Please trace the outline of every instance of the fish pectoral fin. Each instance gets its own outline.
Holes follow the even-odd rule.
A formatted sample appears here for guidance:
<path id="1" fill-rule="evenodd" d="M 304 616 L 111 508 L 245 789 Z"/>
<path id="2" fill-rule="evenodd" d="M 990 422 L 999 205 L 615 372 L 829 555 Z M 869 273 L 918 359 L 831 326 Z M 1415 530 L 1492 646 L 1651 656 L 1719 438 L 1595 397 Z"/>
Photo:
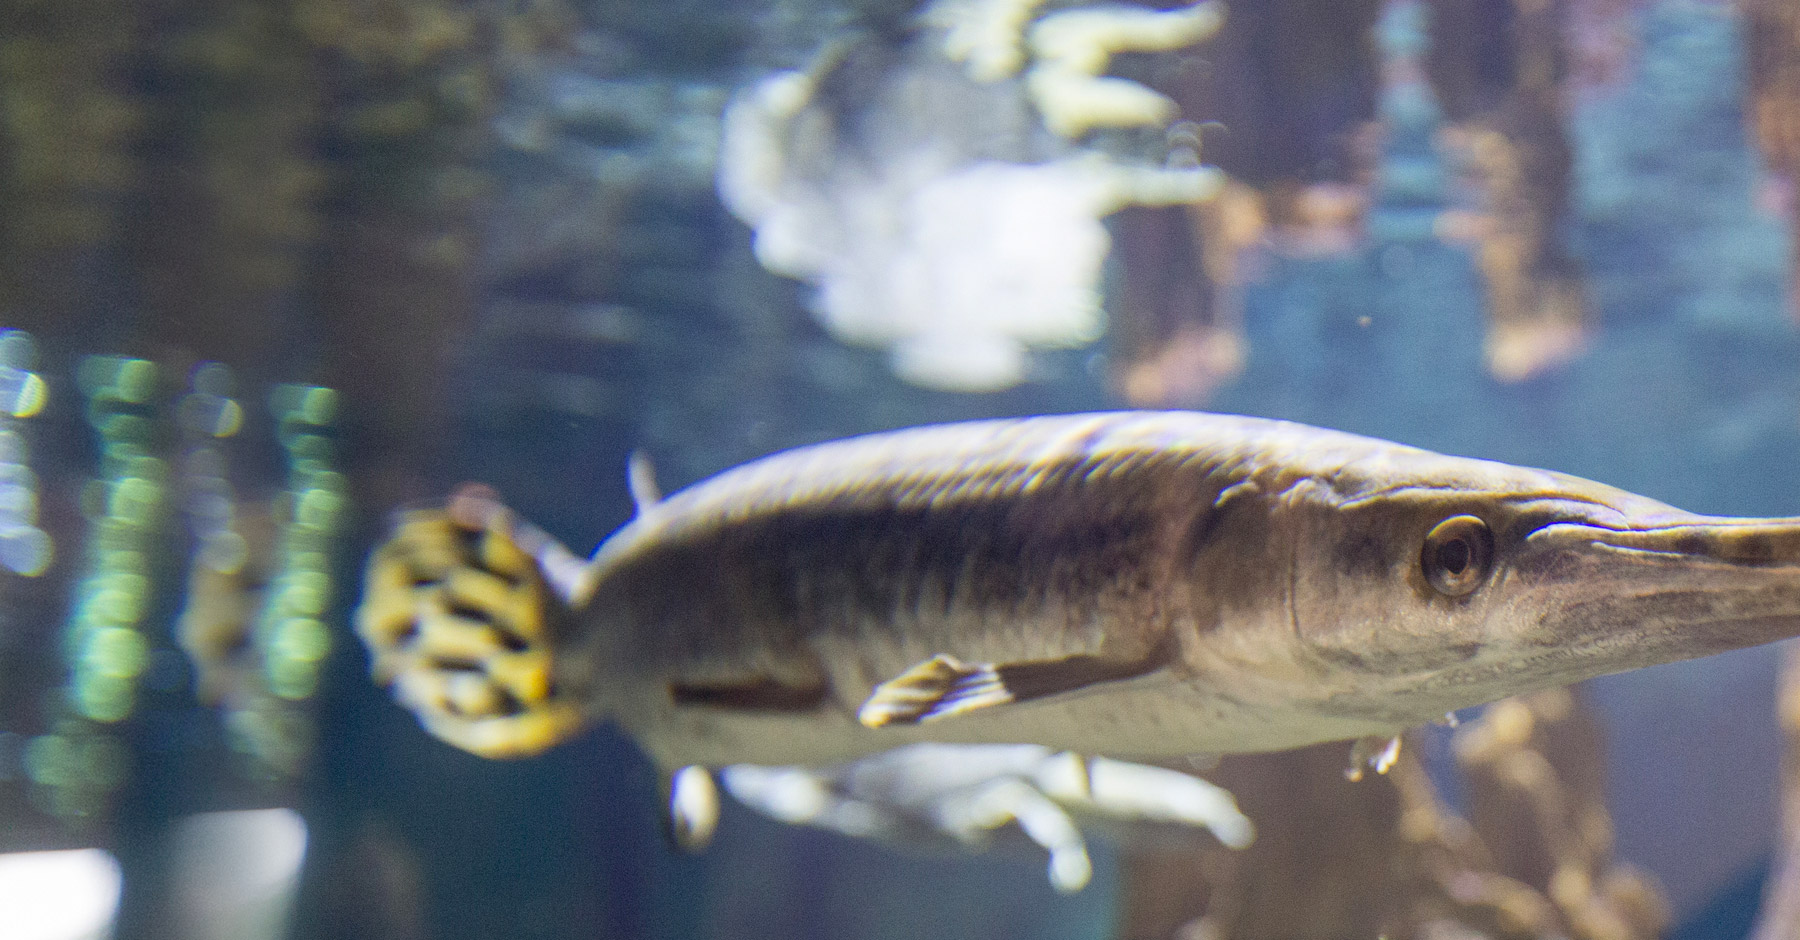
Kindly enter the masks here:
<path id="1" fill-rule="evenodd" d="M 1077 654 L 1059 658 L 1001 663 L 965 663 L 941 653 L 876 686 L 858 712 L 858 719 L 865 727 L 876 728 L 891 724 L 913 724 L 941 719 L 993 706 L 1026 701 L 1083 689 L 1097 684 L 1142 676 L 1161 668 L 1168 660 L 1161 654 L 1142 660 L 1123 660 L 1088 654 Z"/>
<path id="2" fill-rule="evenodd" d="M 951 656 L 937 655 L 878 685 L 858 711 L 858 720 L 867 727 L 876 728 L 891 724 L 911 724 L 938 719 L 980 708 L 1012 702 L 1017 700 L 1001 678 L 994 663 L 965 664 Z"/>

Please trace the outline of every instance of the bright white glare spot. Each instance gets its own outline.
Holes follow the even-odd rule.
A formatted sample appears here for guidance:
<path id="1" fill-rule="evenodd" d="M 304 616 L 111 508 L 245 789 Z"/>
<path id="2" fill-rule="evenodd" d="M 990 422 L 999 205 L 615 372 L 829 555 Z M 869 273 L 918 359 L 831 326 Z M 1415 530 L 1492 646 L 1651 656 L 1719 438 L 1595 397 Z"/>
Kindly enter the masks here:
<path id="1" fill-rule="evenodd" d="M 288 808 L 207 813 L 188 818 L 178 825 L 172 853 L 173 885 L 184 939 L 190 940 L 276 940 L 285 934 L 307 842 L 306 827 L 300 815 Z"/>
<path id="2" fill-rule="evenodd" d="M 738 800 L 779 821 L 791 824 L 814 823 L 830 806 L 830 796 L 823 781 L 806 769 L 795 767 L 769 767 L 754 765 L 732 765 L 721 773 L 727 790 Z"/>
<path id="3" fill-rule="evenodd" d="M 1089 768 L 1092 798 L 1096 804 L 1115 813 L 1144 819 L 1209 827 L 1226 846 L 1242 849 L 1254 840 L 1254 827 L 1250 819 L 1240 812 L 1231 793 L 1200 778 L 1161 768 L 1099 758 L 1092 761 Z"/>
<path id="4" fill-rule="evenodd" d="M 0 935 L 11 940 L 102 940 L 111 936 L 121 891 L 121 873 L 118 863 L 109 853 L 96 849 L 0 854 Z"/>
<path id="5" fill-rule="evenodd" d="M 685 848 L 695 849 L 707 845 L 716 829 L 720 810 L 718 794 L 710 773 L 705 767 L 690 766 L 679 769 L 672 779 L 669 810 L 676 832 L 677 841 Z"/>

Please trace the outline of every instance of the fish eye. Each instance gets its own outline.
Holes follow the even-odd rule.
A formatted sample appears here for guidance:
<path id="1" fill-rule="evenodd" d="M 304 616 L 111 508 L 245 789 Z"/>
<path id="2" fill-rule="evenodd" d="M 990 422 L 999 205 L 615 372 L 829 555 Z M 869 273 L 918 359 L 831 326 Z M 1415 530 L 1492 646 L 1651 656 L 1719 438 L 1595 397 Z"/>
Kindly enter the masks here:
<path id="1" fill-rule="evenodd" d="M 1471 593 L 1481 585 L 1489 573 L 1493 557 L 1493 537 L 1486 523 L 1478 517 L 1470 515 L 1457 515 L 1439 522 L 1426 536 L 1421 553 L 1421 565 L 1424 576 L 1433 589 L 1446 596 L 1459 597 Z"/>

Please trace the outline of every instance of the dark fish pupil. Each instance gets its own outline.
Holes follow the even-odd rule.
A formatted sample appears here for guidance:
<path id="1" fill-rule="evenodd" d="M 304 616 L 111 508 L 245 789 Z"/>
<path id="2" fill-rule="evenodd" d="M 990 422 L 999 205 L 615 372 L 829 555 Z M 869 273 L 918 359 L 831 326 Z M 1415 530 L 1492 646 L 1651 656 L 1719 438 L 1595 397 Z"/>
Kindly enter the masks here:
<path id="1" fill-rule="evenodd" d="M 1470 547 L 1465 539 L 1455 539 L 1438 546 L 1438 562 L 1445 571 L 1453 575 L 1461 574 L 1470 562 L 1471 556 Z"/>

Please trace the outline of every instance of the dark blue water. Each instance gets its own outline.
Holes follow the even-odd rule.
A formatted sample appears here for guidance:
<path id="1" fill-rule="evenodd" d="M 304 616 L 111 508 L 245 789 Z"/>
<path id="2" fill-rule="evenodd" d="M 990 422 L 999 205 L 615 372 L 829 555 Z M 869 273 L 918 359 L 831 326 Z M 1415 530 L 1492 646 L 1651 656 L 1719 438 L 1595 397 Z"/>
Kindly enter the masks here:
<path id="1" fill-rule="evenodd" d="M 849 17 L 829 4 L 650 7 L 604 1 L 583 6 L 570 23 L 574 53 L 490 102 L 503 145 L 487 156 L 478 230 L 486 248 L 467 263 L 470 318 L 415 323 L 419 344 L 446 343 L 445 421 L 418 419 L 433 439 L 363 492 L 433 495 L 471 478 L 495 484 L 516 509 L 583 553 L 630 516 L 626 455 L 643 449 L 667 490 L 781 448 L 874 430 L 940 421 L 1120 407 L 1105 382 L 1107 346 L 1039 354 L 1032 382 L 1001 394 L 962 395 L 918 389 L 894 379 L 881 352 L 839 344 L 807 315 L 807 288 L 757 267 L 747 230 L 718 204 L 706 146 L 729 91 L 773 65 L 796 66 Z M 1248 360 L 1207 406 L 1340 428 L 1444 451 L 1574 472 L 1698 511 L 1739 515 L 1800 514 L 1800 334 L 1793 317 L 1788 223 L 1758 205 L 1766 177 L 1745 131 L 1743 24 L 1719 3 L 1653 0 L 1625 13 L 1636 51 L 1619 83 L 1580 90 L 1571 101 L 1576 206 L 1563 233 L 1582 270 L 1594 328 L 1583 355 L 1519 384 L 1497 382 L 1483 366 L 1485 287 L 1469 248 L 1436 239 L 1432 222 L 1463 197 L 1434 141 L 1442 116 L 1417 87 L 1382 102 L 1389 125 L 1365 240 L 1326 259 L 1260 251 L 1256 275 L 1241 287 Z M 312 709 L 320 744 L 306 772 L 273 787 L 237 774 L 216 714 L 196 704 L 178 662 L 126 737 L 141 763 L 115 817 L 90 830 L 61 829 L 44 813 L 9 839 L 114 847 L 128 868 L 124 936 L 152 936 L 168 820 L 193 810 L 284 803 L 304 812 L 312 836 L 297 914 L 297 935 L 463 938 L 1102 938 L 1116 921 L 1120 876 L 1114 849 L 1095 839 L 1095 882 L 1072 898 L 1053 893 L 1035 852 L 917 853 L 777 824 L 728 803 L 715 845 L 698 857 L 670 851 L 660 827 L 656 774 L 626 738 L 602 728 L 530 762 L 487 762 L 434 741 L 367 679 L 367 661 L 348 633 L 352 591 L 343 590 L 332 614 L 338 642 Z M 1669 894 L 1681 938 L 1742 937 L 1753 917 L 1773 847 L 1780 740 L 1773 710 L 1778 650 L 1761 649 L 1595 681 L 1588 689 L 1606 724 L 1618 856 L 1653 873 Z M 112 352 L 122 336 L 152 334 L 152 356 L 177 328 L 110 305 L 126 280 L 103 251 L 72 267 L 97 270 L 81 315 L 41 327 L 54 398 L 38 438 L 55 523 L 78 528 L 80 479 L 96 460 L 70 375 L 81 352 Z M 380 291 L 361 283 L 324 284 L 272 303 L 281 367 L 241 366 L 247 402 L 302 373 L 333 339 L 299 312 L 333 289 Z M 408 423 L 373 417 L 419 399 L 398 387 L 392 399 L 348 397 L 349 464 L 374 466 Z M 0 625 L 0 675 L 18 686 L 54 683 L 60 652 L 23 656 L 15 647 L 52 629 Z M 267 408 L 257 407 L 235 465 L 273 493 L 284 464 Z M 337 580 L 352 586 L 391 506 L 367 505 L 347 523 Z M 0 796 L 19 794 L 19 734 L 0 723 Z M 57 617 L 58 597 L 12 593 L 7 620 Z M 375 351 L 334 350 L 377 379 L 403 363 Z M 0 703 L 18 711 L 36 698 L 0 688 Z M 359 145 L 349 138 L 321 145 L 333 159 Z M 442 302 L 420 278 L 418 304 Z M 245 313 L 243 334 L 266 325 Z"/>
<path id="2" fill-rule="evenodd" d="M 1790 514 L 1800 502 L 1800 337 L 1786 310 L 1788 238 L 1783 221 L 1755 208 L 1760 168 L 1742 126 L 1743 57 L 1737 21 L 1713 4 L 1656 3 L 1634 16 L 1641 55 L 1625 83 L 1588 93 L 1574 105 L 1577 209 L 1568 232 L 1599 324 L 1589 350 L 1570 365 L 1517 385 L 1497 382 L 1482 368 L 1483 287 L 1468 251 L 1430 239 L 1426 219 L 1450 199 L 1425 120 L 1390 136 L 1390 172 L 1407 173 L 1369 219 L 1370 241 L 1345 257 L 1275 259 L 1244 294 L 1249 356 L 1244 372 L 1215 395 L 1212 408 L 1338 427 L 1440 450 L 1576 472 L 1702 512 Z M 1052 894 L 1034 857 L 921 856 L 781 826 L 729 806 L 716 846 L 697 860 L 669 855 L 655 831 L 653 779 L 628 745 L 602 731 L 533 765 L 490 765 L 425 742 L 372 692 L 349 690 L 333 755 L 334 805 L 379 815 L 424 846 L 433 924 L 448 936 L 498 935 L 505 928 L 558 937 L 577 911 L 609 936 L 1099 937 L 1110 922 L 1115 872 L 1102 845 L 1094 887 L 1071 899 Z M 494 481 L 520 509 L 580 548 L 628 516 L 621 468 L 630 447 L 647 447 L 669 488 L 780 447 L 923 421 L 1113 407 L 1083 352 L 1045 356 L 1046 381 L 995 396 L 957 396 L 912 389 L 890 378 L 878 353 L 840 347 L 805 321 L 765 314 L 800 304 L 802 288 L 763 276 L 744 260 L 747 233 L 703 201 L 667 224 L 709 234 L 669 264 L 705 274 L 670 300 L 668 269 L 627 278 L 625 299 L 643 320 L 634 353 L 571 367 L 630 400 L 630 419 L 484 420 L 481 407 L 510 368 L 560 353 L 527 343 L 503 356 L 474 355 L 471 419 L 456 474 Z M 1684 937 L 1735 936 L 1746 928 L 1770 845 L 1779 741 L 1772 712 L 1776 651 L 1765 649 L 1599 681 L 1591 689 L 1609 730 L 1612 804 L 1621 858 L 1651 870 L 1671 894 Z M 506 875 L 467 882 L 471 866 L 498 864 Z"/>

